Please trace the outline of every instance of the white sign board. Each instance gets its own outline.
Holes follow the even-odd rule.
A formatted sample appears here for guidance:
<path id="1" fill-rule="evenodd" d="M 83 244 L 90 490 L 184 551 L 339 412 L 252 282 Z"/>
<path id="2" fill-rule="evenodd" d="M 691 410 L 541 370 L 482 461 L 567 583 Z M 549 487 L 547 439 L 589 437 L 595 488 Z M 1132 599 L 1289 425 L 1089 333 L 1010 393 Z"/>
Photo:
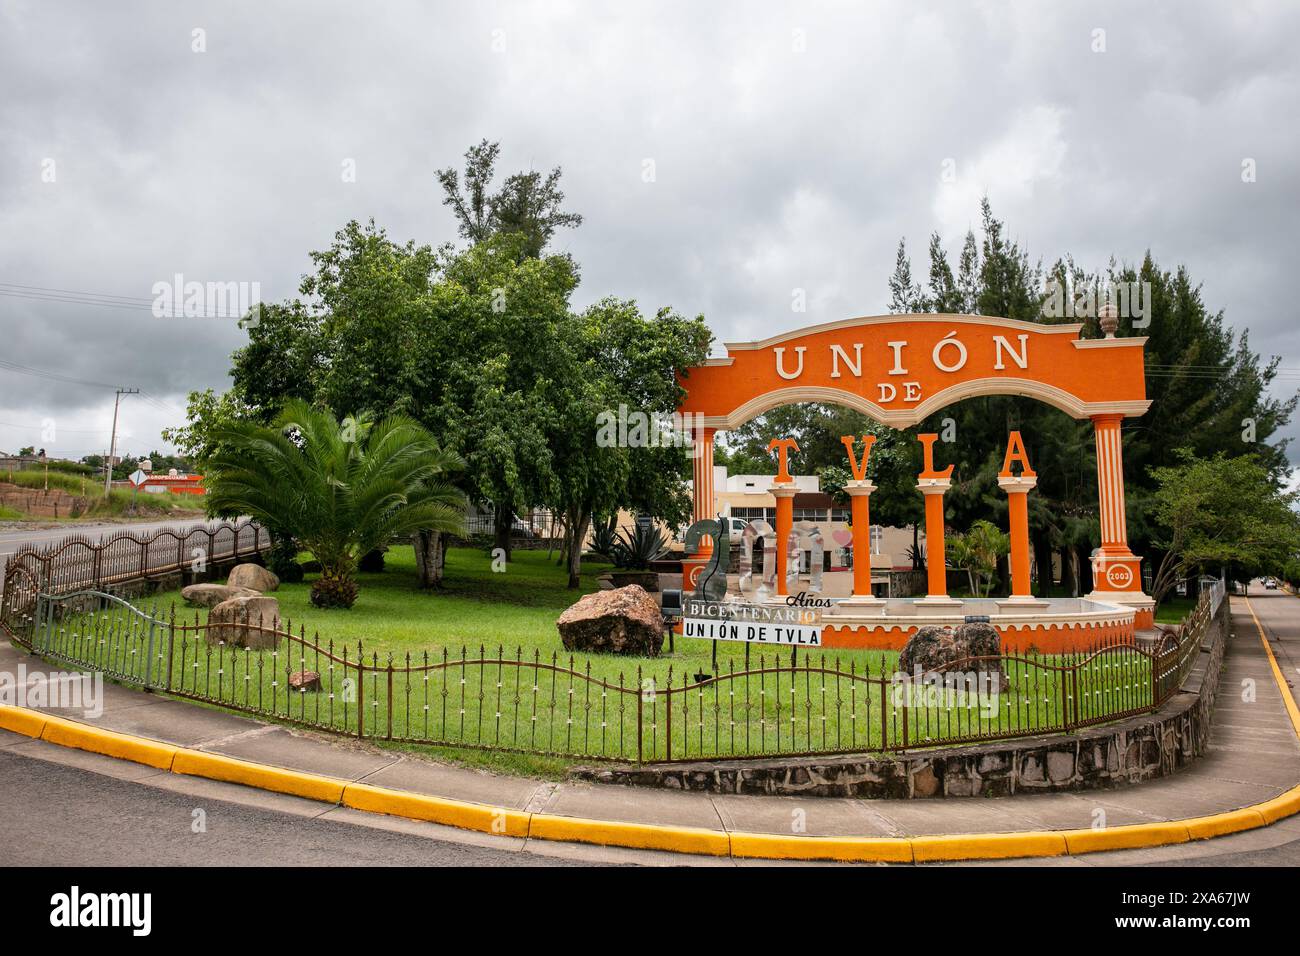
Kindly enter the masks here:
<path id="1" fill-rule="evenodd" d="M 721 603 L 699 600 L 692 597 L 685 601 L 682 636 L 717 641 L 731 641 L 790 646 L 821 647 L 822 631 L 818 613 L 807 608 L 788 606 L 771 606 L 737 603 Z"/>
<path id="2" fill-rule="evenodd" d="M 137 488 L 143 484 L 150 477 L 143 471 L 138 469 L 129 476 L 130 482 Z"/>
<path id="3" fill-rule="evenodd" d="M 816 626 L 768 622 L 711 620 L 707 619 L 683 618 L 683 636 L 718 641 L 732 641 L 777 645 L 821 647 L 821 626 Z"/>

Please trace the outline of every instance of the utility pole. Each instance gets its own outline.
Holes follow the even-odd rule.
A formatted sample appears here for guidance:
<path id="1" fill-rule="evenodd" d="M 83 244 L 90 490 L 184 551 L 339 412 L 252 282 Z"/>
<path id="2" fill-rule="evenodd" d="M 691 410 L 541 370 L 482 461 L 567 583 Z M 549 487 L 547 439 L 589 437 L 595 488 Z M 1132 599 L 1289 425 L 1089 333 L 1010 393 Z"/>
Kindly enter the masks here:
<path id="1" fill-rule="evenodd" d="M 105 480 L 105 497 L 107 497 L 111 489 L 113 462 L 115 451 L 116 428 L 118 419 L 118 412 L 121 396 L 126 395 L 139 394 L 140 389 L 136 388 L 129 389 L 120 388 L 116 390 L 113 421 L 108 455 L 105 464 L 106 475 Z"/>

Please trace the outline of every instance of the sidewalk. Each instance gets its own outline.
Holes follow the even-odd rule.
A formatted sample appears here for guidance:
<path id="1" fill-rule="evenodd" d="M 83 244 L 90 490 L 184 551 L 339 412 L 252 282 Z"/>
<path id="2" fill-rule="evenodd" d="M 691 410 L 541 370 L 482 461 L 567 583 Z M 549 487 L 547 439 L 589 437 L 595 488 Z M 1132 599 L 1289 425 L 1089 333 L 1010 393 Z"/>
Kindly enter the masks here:
<path id="1" fill-rule="evenodd" d="M 77 713 L 49 712 L 112 730 L 203 752 L 409 794 L 457 800 L 546 817 L 551 839 L 605 840 L 565 835 L 565 820 L 681 828 L 699 834 L 704 844 L 713 833 L 735 854 L 733 834 L 770 834 L 786 843 L 811 837 L 896 838 L 1018 833 L 1031 844 L 1058 831 L 1090 831 L 1102 813 L 1107 830 L 1135 824 L 1156 824 L 1229 812 L 1277 798 L 1300 782 L 1300 745 L 1255 623 L 1243 599 L 1233 598 L 1230 641 L 1221 680 L 1210 752 L 1188 769 L 1167 778 L 1113 790 L 1019 795 L 1011 797 L 889 801 L 854 799 L 712 795 L 507 777 L 428 761 L 419 757 L 269 724 L 105 683 L 103 715 L 92 721 Z M 1300 600 L 1279 593 L 1254 598 L 1254 608 L 1265 628 L 1276 634 L 1279 666 L 1294 680 L 1300 660 Z M 34 756 L 55 745 L 0 729 L 0 749 Z M 51 667 L 0 643 L 0 670 L 13 673 L 21 662 L 38 675 Z M 1265 831 L 1273 844 L 1300 837 L 1299 816 L 1280 820 Z M 120 764 L 120 775 L 143 779 L 169 772 L 135 764 Z M 1243 681 L 1254 681 L 1255 701 L 1243 701 Z M 88 768 L 105 758 L 85 753 Z M 1166 848 L 1174 859 L 1186 845 Z"/>

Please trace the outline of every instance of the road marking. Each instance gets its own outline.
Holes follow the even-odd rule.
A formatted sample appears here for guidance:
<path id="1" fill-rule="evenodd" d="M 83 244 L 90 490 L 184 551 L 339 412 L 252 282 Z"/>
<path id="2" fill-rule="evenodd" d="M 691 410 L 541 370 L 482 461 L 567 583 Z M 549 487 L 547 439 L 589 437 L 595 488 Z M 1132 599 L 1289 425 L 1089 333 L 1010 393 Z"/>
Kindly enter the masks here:
<path id="1" fill-rule="evenodd" d="M 1290 719 L 1297 737 L 1300 737 L 1300 709 L 1295 700 L 1285 677 L 1270 645 L 1264 628 L 1254 610 L 1250 599 L 1246 596 L 1245 602 L 1259 633 L 1261 641 L 1268 657 L 1277 684 L 1280 690 Z"/>

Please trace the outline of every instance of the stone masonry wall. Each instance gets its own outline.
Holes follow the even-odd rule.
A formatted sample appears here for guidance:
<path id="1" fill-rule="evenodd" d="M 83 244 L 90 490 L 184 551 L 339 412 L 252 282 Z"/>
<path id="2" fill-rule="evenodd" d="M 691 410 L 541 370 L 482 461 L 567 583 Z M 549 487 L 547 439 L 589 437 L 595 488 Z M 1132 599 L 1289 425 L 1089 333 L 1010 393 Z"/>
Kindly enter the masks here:
<path id="1" fill-rule="evenodd" d="M 1228 603 L 1225 599 L 1202 644 L 1200 657 L 1183 689 L 1155 713 L 1087 729 L 1078 732 L 903 754 L 717 761 L 620 767 L 576 768 L 570 776 L 594 782 L 716 793 L 882 798 L 1001 796 L 1021 792 L 1101 789 L 1170 775 L 1205 752 L 1210 736 L 1211 719 L 1228 632 Z"/>

